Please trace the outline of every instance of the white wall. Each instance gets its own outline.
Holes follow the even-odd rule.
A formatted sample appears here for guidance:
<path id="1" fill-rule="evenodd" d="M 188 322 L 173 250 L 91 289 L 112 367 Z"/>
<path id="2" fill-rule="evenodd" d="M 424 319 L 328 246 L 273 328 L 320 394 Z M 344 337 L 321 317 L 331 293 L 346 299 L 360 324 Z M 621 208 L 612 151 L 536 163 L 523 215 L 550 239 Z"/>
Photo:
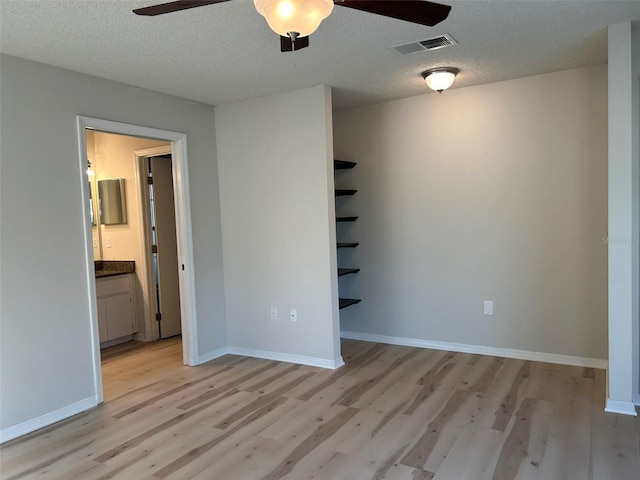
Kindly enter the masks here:
<path id="1" fill-rule="evenodd" d="M 76 114 L 187 133 L 195 270 L 195 287 L 200 355 L 226 345 L 226 336 L 214 116 L 213 108 L 184 100 L 8 56 L 2 55 L 0 59 L 1 172 L 0 205 L 1 228 L 0 311 L 0 429 L 20 426 L 42 415 L 64 413 L 95 395 L 93 382 L 88 289 L 85 271 L 84 236 L 86 219 L 82 215 L 81 182 L 86 181 L 79 162 Z"/>
<path id="2" fill-rule="evenodd" d="M 607 71 L 604 65 L 443 92 L 336 112 L 334 116 L 335 158 L 358 162 L 350 182 L 359 190 L 350 209 L 360 217 L 348 235 L 361 243 L 349 259 L 349 265 L 362 268 L 340 294 L 362 298 L 362 304 L 341 311 L 342 330 L 346 331 L 598 359 L 607 359 L 607 250 L 602 238 L 607 235 Z M 483 300 L 495 301 L 495 315 L 483 316 Z"/>
<path id="3" fill-rule="evenodd" d="M 142 149 L 167 145 L 167 141 L 163 141 L 99 132 L 88 132 L 93 133 L 94 145 L 95 177 L 96 181 L 113 178 L 125 178 L 125 198 L 127 217 L 127 223 L 120 225 L 99 225 L 101 240 L 103 260 L 134 260 L 136 265 L 135 282 L 137 333 L 136 339 L 147 341 L 154 338 L 153 334 L 145 331 L 145 305 L 155 298 L 155 292 L 148 292 L 148 283 L 143 261 L 146 252 L 141 249 L 142 224 L 144 220 L 140 218 L 140 198 L 136 172 L 137 168 L 134 151 Z"/>
<path id="4" fill-rule="evenodd" d="M 638 383 L 638 290 L 640 286 L 638 282 L 638 179 L 640 163 L 638 145 L 638 79 L 637 51 L 635 62 L 632 51 L 640 46 L 632 47 L 632 30 L 630 21 L 608 27 L 609 125 L 609 322 L 609 373 L 607 409 L 611 411 L 624 411 L 635 414 L 632 404 L 632 394 Z"/>
<path id="5" fill-rule="evenodd" d="M 632 151 L 632 175 L 633 181 L 632 224 L 634 242 L 633 249 L 633 285 L 632 289 L 633 301 L 633 333 L 632 337 L 633 343 L 632 363 L 633 371 L 633 381 L 632 390 L 635 395 L 635 405 L 640 405 L 640 113 L 640 21 L 632 31 L 632 134 L 633 138 Z"/>
<path id="6" fill-rule="evenodd" d="M 221 106 L 215 109 L 222 219 L 226 307 L 230 347 L 301 356 L 299 361 L 330 366 L 340 359 L 336 289 L 335 226 L 332 168 L 330 90 L 323 86 Z M 292 324 L 288 318 L 290 308 L 297 308 L 298 322 Z M 270 320 L 270 306 L 278 307 L 279 319 Z"/>

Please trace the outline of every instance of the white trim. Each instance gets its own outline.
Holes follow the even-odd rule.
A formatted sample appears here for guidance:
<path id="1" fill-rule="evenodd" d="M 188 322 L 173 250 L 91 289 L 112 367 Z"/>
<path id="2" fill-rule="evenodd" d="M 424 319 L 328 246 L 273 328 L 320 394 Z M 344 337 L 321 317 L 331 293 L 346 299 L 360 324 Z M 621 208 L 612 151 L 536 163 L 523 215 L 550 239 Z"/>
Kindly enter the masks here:
<path id="1" fill-rule="evenodd" d="M 268 351 L 257 350 L 238 347 L 222 347 L 200 356 L 198 360 L 198 365 L 205 363 L 228 354 L 286 362 L 312 366 L 330 369 L 337 369 L 341 367 L 345 364 L 341 356 L 333 361 L 319 358 Z"/>
<path id="2" fill-rule="evenodd" d="M 171 154 L 172 152 L 170 143 L 169 144 L 156 147 L 151 147 L 143 149 L 135 150 L 134 154 L 139 157 L 146 157 L 162 155 Z"/>
<path id="3" fill-rule="evenodd" d="M 634 405 L 640 407 L 640 393 L 633 393 L 632 396 L 632 401 Z"/>
<path id="4" fill-rule="evenodd" d="M 635 416 L 637 416 L 637 413 L 633 403 L 632 402 L 607 399 L 606 403 L 605 412 Z"/>
<path id="5" fill-rule="evenodd" d="M 198 365 L 200 365 L 213 360 L 221 357 L 230 353 L 228 347 L 222 347 L 202 355 L 198 359 Z"/>
<path id="6" fill-rule="evenodd" d="M 354 332 L 341 331 L 341 338 L 398 345 L 475 354 L 489 355 L 508 358 L 519 359 L 566 365 L 592 368 L 607 369 L 607 362 L 606 360 L 529 351 L 481 346 L 419 339 Z"/>
<path id="7" fill-rule="evenodd" d="M 183 348 L 183 360 L 186 365 L 196 366 L 198 357 L 198 344 L 195 287 L 195 267 L 193 255 L 193 247 L 189 181 L 187 155 L 186 135 L 180 133 L 180 138 L 172 143 L 172 172 L 173 176 L 178 258 L 180 264 L 184 265 L 186 269 L 180 269 L 179 284 L 181 295 L 181 313 Z"/>
<path id="8" fill-rule="evenodd" d="M 227 347 L 226 349 L 228 354 L 238 355 L 278 361 L 305 365 L 335 370 L 336 369 L 344 365 L 342 357 L 332 360 L 322 358 L 291 354 L 238 347 Z"/>
<path id="9" fill-rule="evenodd" d="M 93 376 L 96 404 L 103 402 L 103 394 L 101 364 L 100 343 L 99 334 L 94 259 L 93 251 L 92 230 L 88 208 L 89 202 L 89 195 L 86 177 L 85 168 L 88 163 L 86 139 L 86 124 L 83 117 L 77 116 L 77 123 L 78 145 L 80 163 L 81 205 L 84 218 L 85 232 L 85 271 L 87 286 L 87 291 L 90 321 L 91 349 L 93 361 Z"/>
<path id="10" fill-rule="evenodd" d="M 151 338 L 146 335 L 139 332 L 136 332 L 133 337 L 133 340 L 143 342 L 150 342 L 155 340 Z"/>
<path id="11" fill-rule="evenodd" d="M 58 422 L 89 409 L 95 407 L 98 403 L 96 396 L 92 396 L 74 403 L 23 422 L 0 430 L 0 444 L 19 437 Z"/>
<path id="12" fill-rule="evenodd" d="M 128 342 L 134 339 L 134 334 L 126 336 L 117 338 L 101 342 L 100 347 L 101 349 L 109 347 Z"/>
<path id="13" fill-rule="evenodd" d="M 87 292 L 90 308 L 94 382 L 97 404 L 103 401 L 101 365 L 94 269 L 93 264 L 93 251 L 88 208 L 88 195 L 84 171 L 87 164 L 85 130 L 96 130 L 105 132 L 157 139 L 170 142 L 173 164 L 174 193 L 176 201 L 176 214 L 178 257 L 180 264 L 185 264 L 185 270 L 180 269 L 179 284 L 181 299 L 183 361 L 185 365 L 197 365 L 198 356 L 194 266 L 187 156 L 186 135 L 181 133 L 82 116 L 78 115 L 77 119 L 79 158 L 83 214 L 85 218 L 85 249 L 87 284 Z"/>

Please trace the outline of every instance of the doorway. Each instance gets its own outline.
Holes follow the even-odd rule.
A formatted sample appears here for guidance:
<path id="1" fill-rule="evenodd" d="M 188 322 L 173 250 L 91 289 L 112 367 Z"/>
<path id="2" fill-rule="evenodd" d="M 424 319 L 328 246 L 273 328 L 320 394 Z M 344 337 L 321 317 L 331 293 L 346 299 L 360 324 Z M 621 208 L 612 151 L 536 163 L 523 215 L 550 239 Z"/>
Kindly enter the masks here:
<path id="1" fill-rule="evenodd" d="M 171 176 L 173 184 L 175 205 L 175 224 L 177 257 L 179 266 L 178 281 L 182 338 L 183 364 L 188 365 L 198 365 L 197 336 L 197 329 L 195 303 L 192 237 L 186 143 L 186 134 L 109 121 L 89 117 L 77 116 L 77 123 L 80 166 L 84 172 L 88 163 L 85 131 L 97 131 L 166 141 L 170 146 L 173 166 Z M 103 402 L 101 362 L 93 246 L 90 217 L 90 191 L 89 182 L 83 181 L 81 185 L 83 200 L 83 211 L 85 227 L 85 247 L 87 292 L 90 308 L 90 320 L 92 335 L 93 371 L 97 402 Z"/>
<path id="2" fill-rule="evenodd" d="M 151 296 L 147 315 L 148 331 L 153 331 L 152 339 L 163 339 L 181 335 L 181 301 L 179 293 L 179 275 L 181 266 L 178 260 L 173 173 L 173 158 L 170 146 L 138 150 L 135 151 L 139 178 L 139 194 L 145 220 L 143 227 L 143 248 L 145 252 L 145 266 L 148 280 L 147 289 Z"/>

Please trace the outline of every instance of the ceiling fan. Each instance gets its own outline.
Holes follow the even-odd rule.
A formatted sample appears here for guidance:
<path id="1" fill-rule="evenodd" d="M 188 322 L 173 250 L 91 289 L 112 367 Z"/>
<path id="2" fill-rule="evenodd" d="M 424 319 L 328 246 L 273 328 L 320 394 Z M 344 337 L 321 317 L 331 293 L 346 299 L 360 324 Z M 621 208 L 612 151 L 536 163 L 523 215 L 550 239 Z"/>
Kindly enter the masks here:
<path id="1" fill-rule="evenodd" d="M 324 19 L 328 17 L 335 5 L 346 7 L 406 21 L 427 26 L 433 26 L 446 19 L 452 7 L 426 0 L 254 0 L 254 4 L 257 10 L 267 21 L 271 29 L 281 36 L 281 52 L 299 50 L 308 46 L 309 42 L 308 36 L 313 33 Z M 231 0 L 180 0 L 136 9 L 132 11 L 137 15 L 154 16 L 214 4 L 226 2 Z"/>

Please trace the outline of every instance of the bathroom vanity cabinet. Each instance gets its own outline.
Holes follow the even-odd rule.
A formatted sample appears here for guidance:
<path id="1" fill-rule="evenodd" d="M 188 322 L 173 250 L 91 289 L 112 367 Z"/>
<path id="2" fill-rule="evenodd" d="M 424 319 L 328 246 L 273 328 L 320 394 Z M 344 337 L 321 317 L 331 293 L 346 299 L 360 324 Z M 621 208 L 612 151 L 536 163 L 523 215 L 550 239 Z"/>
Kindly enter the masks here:
<path id="1" fill-rule="evenodd" d="M 99 331 L 99 335 L 101 346 L 108 346 L 127 341 L 131 339 L 136 330 L 134 297 L 133 292 L 133 274 L 128 273 L 96 279 L 96 285 Z"/>

